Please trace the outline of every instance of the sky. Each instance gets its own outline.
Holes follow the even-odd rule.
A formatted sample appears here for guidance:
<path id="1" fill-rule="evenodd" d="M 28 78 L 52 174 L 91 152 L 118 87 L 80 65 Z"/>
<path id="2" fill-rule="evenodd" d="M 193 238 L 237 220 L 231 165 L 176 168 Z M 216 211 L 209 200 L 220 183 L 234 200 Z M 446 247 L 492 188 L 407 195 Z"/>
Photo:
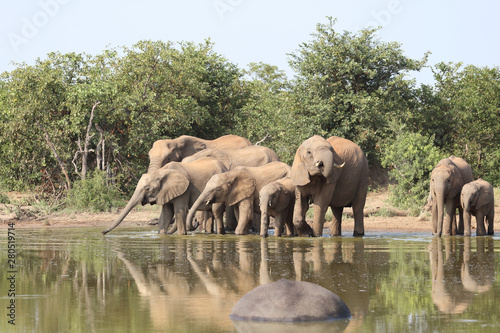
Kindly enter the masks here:
<path id="1" fill-rule="evenodd" d="M 98 54 L 107 48 L 133 45 L 141 40 L 183 41 L 202 42 L 209 37 L 214 44 L 214 50 L 243 69 L 251 62 L 262 62 L 277 66 L 292 78 L 294 73 L 288 64 L 289 54 L 297 51 L 302 43 L 310 41 L 318 23 L 328 23 L 328 15 L 337 19 L 336 29 L 340 32 L 346 30 L 353 32 L 372 26 L 382 26 L 377 34 L 382 42 L 400 42 L 405 55 L 411 58 L 420 59 L 429 51 L 429 66 L 441 62 L 461 62 L 478 66 L 500 66 L 498 35 L 500 31 L 500 1 L 426 0 L 313 0 L 304 1 L 242 0 L 140 0 L 24 0 L 3 2 L 0 12 L 0 72 L 14 70 L 12 62 L 34 64 L 37 58 L 44 59 L 49 52 Z M 420 83 L 433 84 L 432 72 L 428 69 L 420 73 L 411 73 L 409 78 L 414 78 Z"/>

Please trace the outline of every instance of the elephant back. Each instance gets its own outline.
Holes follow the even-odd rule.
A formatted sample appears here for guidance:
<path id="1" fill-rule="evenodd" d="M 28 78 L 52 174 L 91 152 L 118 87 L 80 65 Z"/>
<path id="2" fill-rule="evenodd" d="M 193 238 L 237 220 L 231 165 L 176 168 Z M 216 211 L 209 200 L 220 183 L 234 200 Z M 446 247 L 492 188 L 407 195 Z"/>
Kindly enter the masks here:
<path id="1" fill-rule="evenodd" d="M 240 136 L 234 135 L 225 135 L 211 141 L 207 141 L 207 148 L 210 148 L 226 150 L 231 150 L 244 148 L 252 145 L 252 143 L 247 139 Z"/>

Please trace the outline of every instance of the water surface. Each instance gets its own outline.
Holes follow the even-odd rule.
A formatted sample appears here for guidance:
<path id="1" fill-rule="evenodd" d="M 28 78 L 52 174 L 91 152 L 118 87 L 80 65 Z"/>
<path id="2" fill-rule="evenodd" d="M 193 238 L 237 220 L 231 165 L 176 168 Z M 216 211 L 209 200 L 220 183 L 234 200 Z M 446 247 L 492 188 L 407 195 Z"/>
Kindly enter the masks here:
<path id="1" fill-rule="evenodd" d="M 338 294 L 350 308 L 352 316 L 344 332 L 498 332 L 500 328 L 500 237 L 453 237 L 435 238 L 425 234 L 368 233 L 364 238 L 343 237 L 262 239 L 257 236 L 212 235 L 160 236 L 153 229 L 120 227 L 104 238 L 96 228 L 16 229 L 15 330 L 8 322 L 9 290 L 11 283 L 6 272 L 0 281 L 0 304 L 3 309 L 0 332 L 237 332 L 229 317 L 232 307 L 243 295 L 257 286 L 283 278 L 313 282 Z M 2 271 L 8 272 L 7 229 L 0 229 L 0 258 Z"/>

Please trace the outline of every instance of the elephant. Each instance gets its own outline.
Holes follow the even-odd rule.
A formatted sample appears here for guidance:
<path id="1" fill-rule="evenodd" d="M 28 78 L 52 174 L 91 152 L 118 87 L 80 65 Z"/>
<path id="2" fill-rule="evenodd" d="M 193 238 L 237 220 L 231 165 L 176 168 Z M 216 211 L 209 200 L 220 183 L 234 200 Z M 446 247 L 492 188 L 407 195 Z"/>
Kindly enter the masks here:
<path id="1" fill-rule="evenodd" d="M 275 180 L 290 176 L 290 166 L 279 161 L 275 161 L 259 167 L 245 167 L 241 166 L 229 171 L 215 175 L 208 181 L 206 187 L 192 206 L 189 211 L 187 219 L 188 226 L 192 224 L 192 220 L 195 212 L 205 203 L 224 203 L 226 207 L 230 206 L 234 206 L 238 222 L 235 232 L 236 235 L 248 234 L 254 213 L 260 213 L 259 208 L 259 192 L 263 186 Z"/>
<path id="2" fill-rule="evenodd" d="M 214 149 L 205 149 L 183 159 L 183 161 L 192 161 L 204 157 L 211 157 L 215 158 L 224 164 L 227 169 L 231 170 L 238 166 L 244 166 L 255 167 L 264 165 L 274 161 L 278 161 L 280 160 L 277 154 L 272 149 L 262 146 L 255 145 L 253 146 L 246 147 L 239 149 L 230 150 Z"/>
<path id="3" fill-rule="evenodd" d="M 144 174 L 139 181 L 133 195 L 126 206 L 109 229 L 102 231 L 103 235 L 109 232 L 118 226 L 135 206 L 140 203 L 144 205 L 148 203 L 162 205 L 162 211 L 159 223 L 159 234 L 165 234 L 168 227 L 174 216 L 177 224 L 179 234 L 186 234 L 186 227 L 185 218 L 189 208 L 195 201 L 203 190 L 207 182 L 213 175 L 227 171 L 222 163 L 213 158 L 205 158 L 195 161 L 186 163 L 180 162 L 172 162 L 153 172 Z M 222 225 L 222 216 L 224 209 L 224 204 L 216 204 L 212 205 L 199 205 L 197 209 L 204 210 L 209 210 L 211 207 L 218 225 Z M 224 233 L 223 227 L 219 232 Z"/>
<path id="4" fill-rule="evenodd" d="M 452 155 L 448 158 L 442 159 L 431 172 L 429 200 L 431 207 L 433 234 L 439 237 L 442 235 L 448 235 L 463 234 L 464 230 L 463 212 L 460 203 L 460 193 L 464 184 L 474 181 L 471 166 L 463 159 Z M 459 220 L 458 231 L 455 220 L 455 216 L 457 207 L 459 210 Z"/>
<path id="5" fill-rule="evenodd" d="M 476 236 L 493 235 L 494 231 L 493 227 L 494 223 L 494 191 L 492 185 L 483 179 L 479 179 L 474 181 L 467 183 L 462 187 L 460 199 L 460 204 L 463 210 L 464 224 L 464 236 L 471 236 L 471 215 L 476 216 L 477 229 Z M 488 230 L 486 233 L 485 223 L 485 219 L 488 225 Z"/>
<path id="6" fill-rule="evenodd" d="M 367 159 L 359 146 L 350 140 L 334 136 L 326 140 L 320 136 L 316 135 L 306 139 L 298 148 L 292 166 L 291 177 L 296 187 L 296 196 L 293 222 L 300 236 L 313 236 L 318 237 L 322 236 L 326 210 L 330 206 L 334 215 L 330 232 L 330 236 L 340 236 L 343 207 L 352 207 L 354 216 L 354 236 L 363 236 L 365 232 L 364 227 L 364 209 L 368 187 L 369 172 Z M 305 216 L 309 206 L 309 200 L 313 203 L 314 214 L 312 228 L 305 222 Z"/>
<path id="7" fill-rule="evenodd" d="M 286 225 L 288 235 L 293 235 L 294 231 L 293 222 L 293 211 L 295 200 L 295 185 L 290 177 L 286 177 L 270 183 L 266 185 L 260 190 L 259 195 L 261 219 L 260 235 L 265 238 L 268 234 L 269 222 L 269 216 L 273 216 L 275 219 L 274 225 L 275 223 L 274 235 L 279 237 L 282 233 L 283 227 Z"/>
<path id="8" fill-rule="evenodd" d="M 231 170 L 239 166 L 244 166 L 255 167 L 267 164 L 274 161 L 279 161 L 279 157 L 272 149 L 262 146 L 252 146 L 231 150 L 213 149 L 205 149 L 183 159 L 183 161 L 192 161 L 204 157 L 212 157 L 217 159 L 225 165 L 228 170 Z M 228 230 L 234 230 L 237 226 L 236 218 L 231 207 L 227 207 L 226 212 L 226 226 Z M 199 220 L 203 223 L 203 230 L 211 232 L 213 227 L 212 225 L 213 219 L 207 218 Z"/>
<path id="9" fill-rule="evenodd" d="M 155 141 L 149 152 L 150 165 L 149 163 L 148 173 L 155 171 L 168 163 L 174 161 L 180 162 L 184 158 L 204 149 L 211 148 L 230 150 L 243 148 L 253 145 L 250 141 L 242 137 L 234 135 L 226 135 L 213 140 L 206 140 L 192 136 L 183 135 L 174 139 L 159 140 Z"/>

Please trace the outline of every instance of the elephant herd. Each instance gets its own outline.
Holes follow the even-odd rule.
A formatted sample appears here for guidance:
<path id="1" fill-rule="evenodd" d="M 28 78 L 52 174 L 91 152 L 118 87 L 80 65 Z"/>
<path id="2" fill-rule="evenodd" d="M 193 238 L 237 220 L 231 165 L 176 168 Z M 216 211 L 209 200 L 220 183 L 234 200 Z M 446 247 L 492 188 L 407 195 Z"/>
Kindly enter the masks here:
<path id="1" fill-rule="evenodd" d="M 212 140 L 206 140 L 191 136 L 184 135 L 177 138 L 156 141 L 149 152 L 150 162 L 148 172 L 142 175 L 132 196 L 111 227 L 101 233 L 106 234 L 118 226 L 137 204 L 157 204 L 162 206 L 159 221 L 159 234 L 165 234 L 177 231 L 179 235 L 203 225 L 205 231 L 212 232 L 212 221 L 215 221 L 217 233 L 224 234 L 228 229 L 238 235 L 259 232 L 262 237 L 268 237 L 269 217 L 274 217 L 274 235 L 322 236 L 326 211 L 330 207 L 334 216 L 329 235 L 340 236 L 343 207 L 352 207 L 354 218 L 354 236 L 364 236 L 364 209 L 368 187 L 369 172 L 367 159 L 359 146 L 349 140 L 333 136 L 327 139 L 316 135 L 306 140 L 298 147 L 292 166 L 279 161 L 277 154 L 269 148 L 252 144 L 248 139 L 234 135 L 228 135 Z M 475 215 L 478 222 L 486 217 L 488 224 L 488 234 L 493 234 L 493 188 L 483 180 L 472 181 L 472 169 L 463 159 L 452 156 L 438 163 L 431 176 L 431 188 L 428 200 L 432 207 L 433 231 L 437 236 L 463 233 L 470 236 L 470 215 Z M 313 223 L 306 222 L 306 213 L 311 206 L 313 209 Z M 483 224 L 478 223 L 477 235 L 487 234 Z M 455 209 L 460 208 L 458 231 L 455 223 Z M 442 211 L 445 205 L 446 214 Z"/>

